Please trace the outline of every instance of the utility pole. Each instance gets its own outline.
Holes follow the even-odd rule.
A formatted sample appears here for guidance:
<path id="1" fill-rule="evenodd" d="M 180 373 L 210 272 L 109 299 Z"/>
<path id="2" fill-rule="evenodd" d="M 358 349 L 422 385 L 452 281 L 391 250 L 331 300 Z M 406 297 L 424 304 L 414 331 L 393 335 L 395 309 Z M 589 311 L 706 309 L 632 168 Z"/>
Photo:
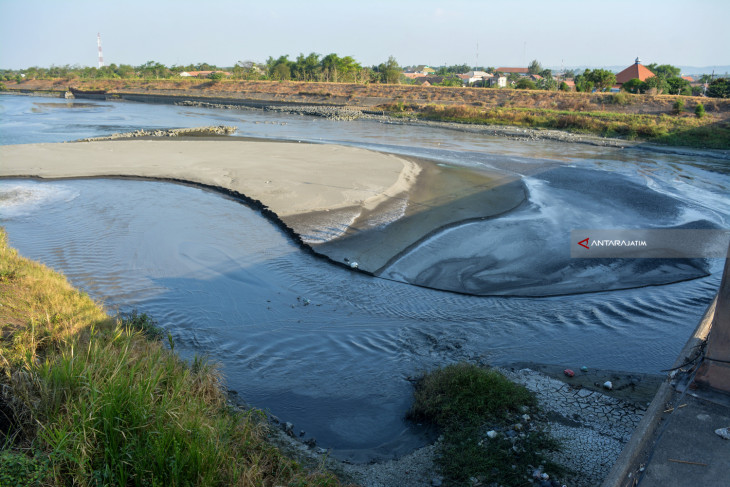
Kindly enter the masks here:
<path id="1" fill-rule="evenodd" d="M 98 55 L 98 68 L 102 68 L 104 65 L 101 42 L 100 33 L 97 34 Z"/>

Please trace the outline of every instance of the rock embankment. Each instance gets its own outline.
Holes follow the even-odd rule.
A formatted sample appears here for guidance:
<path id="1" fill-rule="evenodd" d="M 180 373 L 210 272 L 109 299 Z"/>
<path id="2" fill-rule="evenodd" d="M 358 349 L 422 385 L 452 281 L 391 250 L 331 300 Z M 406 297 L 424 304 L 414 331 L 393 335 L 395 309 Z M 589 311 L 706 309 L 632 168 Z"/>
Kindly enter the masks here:
<path id="1" fill-rule="evenodd" d="M 243 104 L 224 104 L 205 102 L 199 101 L 188 100 L 175 103 L 179 106 L 190 106 L 208 108 L 245 110 L 258 110 L 278 112 L 321 117 L 333 120 L 342 121 L 348 121 L 357 119 L 363 117 L 363 113 L 360 109 L 328 105 L 266 105 L 262 107 L 256 107 Z"/>
<path id="2" fill-rule="evenodd" d="M 220 125 L 221 126 L 213 126 L 186 128 L 160 129 L 154 130 L 144 130 L 142 129 L 131 132 L 121 133 L 116 133 L 106 136 L 87 138 L 77 140 L 76 142 L 89 142 L 132 138 L 145 137 L 184 137 L 207 136 L 217 136 L 230 135 L 236 132 L 237 127 Z"/>

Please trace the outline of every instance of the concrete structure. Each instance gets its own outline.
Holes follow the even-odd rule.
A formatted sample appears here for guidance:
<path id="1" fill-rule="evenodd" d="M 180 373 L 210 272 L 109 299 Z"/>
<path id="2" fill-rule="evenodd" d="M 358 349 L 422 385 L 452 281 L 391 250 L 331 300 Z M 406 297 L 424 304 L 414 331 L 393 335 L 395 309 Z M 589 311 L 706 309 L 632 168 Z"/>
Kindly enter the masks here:
<path id="1" fill-rule="evenodd" d="M 601 487 L 683 487 L 689 485 L 708 487 L 724 487 L 730 484 L 730 441 L 721 435 L 730 428 L 730 256 L 725 263 L 724 273 L 718 294 L 680 354 L 639 425 L 604 481 Z"/>
<path id="2" fill-rule="evenodd" d="M 467 86 L 479 82 L 483 82 L 493 77 L 493 75 L 484 71 L 470 71 L 463 74 L 456 75 L 461 78 L 465 86 Z"/>
<path id="3" fill-rule="evenodd" d="M 495 76 L 491 78 L 489 78 L 489 84 L 491 87 L 496 86 L 501 88 L 502 87 L 506 87 L 507 83 L 507 77 L 505 76 Z"/>

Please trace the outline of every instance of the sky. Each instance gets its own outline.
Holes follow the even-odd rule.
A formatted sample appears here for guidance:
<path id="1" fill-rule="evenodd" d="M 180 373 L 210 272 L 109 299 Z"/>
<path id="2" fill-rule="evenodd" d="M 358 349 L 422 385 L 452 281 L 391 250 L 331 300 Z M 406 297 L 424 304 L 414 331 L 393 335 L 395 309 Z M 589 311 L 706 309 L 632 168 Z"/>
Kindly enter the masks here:
<path id="1" fill-rule="evenodd" d="M 653 63 L 691 66 L 730 65 L 730 0 L 615 0 L 595 3 L 582 0 L 389 0 L 194 0 L 92 0 L 0 0 L 0 69 L 19 69 L 35 66 L 68 65 L 97 66 L 97 32 L 101 35 L 105 63 L 139 65 L 152 60 L 171 66 L 206 62 L 223 67 L 242 61 L 264 62 L 268 57 L 289 54 L 291 59 L 302 53 L 350 55 L 366 67 L 382 63 L 392 54 L 401 66 L 424 64 L 434 66 L 460 64 L 487 66 L 525 66 L 535 58 L 544 66 L 629 66 L 638 55 L 644 64 Z"/>

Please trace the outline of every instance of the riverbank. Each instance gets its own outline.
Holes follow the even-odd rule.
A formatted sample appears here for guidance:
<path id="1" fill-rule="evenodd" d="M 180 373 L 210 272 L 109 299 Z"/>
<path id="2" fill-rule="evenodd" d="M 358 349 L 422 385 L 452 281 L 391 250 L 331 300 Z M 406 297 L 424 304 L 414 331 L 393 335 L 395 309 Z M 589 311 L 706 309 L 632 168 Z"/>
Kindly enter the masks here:
<path id="1" fill-rule="evenodd" d="M 295 241 L 336 263 L 374 274 L 430 235 L 446 227 L 468 221 L 496 216 L 517 207 L 526 200 L 526 191 L 517 177 L 494 171 L 476 171 L 356 148 L 331 145 L 227 139 L 209 140 L 119 140 L 63 144 L 38 144 L 1 146 L 0 153 L 3 163 L 1 177 L 69 178 L 90 177 L 132 177 L 176 181 L 224 191 L 264 211 L 269 218 L 283 227 Z"/>
<path id="2" fill-rule="evenodd" d="M 516 384 L 522 385 L 536 397 L 537 408 L 529 412 L 529 428 L 547 432 L 561 443 L 561 452 L 551 454 L 550 459 L 569 470 L 560 479 L 572 487 L 592 487 L 601 484 L 642 419 L 653 397 L 664 378 L 656 375 L 592 369 L 586 372 L 579 371 L 573 378 L 566 377 L 556 365 L 518 363 L 494 369 Z M 321 462 L 343 479 L 349 479 L 358 484 L 369 487 L 415 487 L 448 485 L 438 468 L 438 455 L 443 441 L 442 437 L 432 444 L 392 460 L 365 464 L 353 464 L 325 458 L 315 450 L 280 431 L 274 441 L 287 452 L 305 464 L 315 465 Z M 540 485 L 541 479 L 534 479 L 529 475 L 522 479 L 523 485 Z M 609 379 L 617 386 L 609 391 L 601 384 Z M 486 485 L 478 481 L 472 485 Z"/>
<path id="3" fill-rule="evenodd" d="M 502 134 L 500 127 L 512 132 L 517 128 L 540 131 L 548 129 L 575 137 L 579 141 L 585 137 L 601 139 L 615 138 L 626 143 L 656 143 L 660 147 L 686 147 L 725 150 L 730 149 L 730 100 L 668 95 L 643 95 L 603 93 L 553 92 L 537 90 L 495 89 L 402 85 L 284 82 L 229 80 L 81 80 L 45 79 L 6 83 L 7 93 L 65 96 L 74 87 L 78 97 L 157 103 L 171 103 L 217 108 L 251 108 L 292 112 L 343 120 L 387 116 L 391 120 L 402 118 L 458 123 L 469 126 L 487 125 L 492 134 Z M 694 116 L 694 110 L 701 103 L 707 113 L 702 119 Z M 684 102 L 684 109 L 678 114 L 673 106 L 679 98 Z"/>

